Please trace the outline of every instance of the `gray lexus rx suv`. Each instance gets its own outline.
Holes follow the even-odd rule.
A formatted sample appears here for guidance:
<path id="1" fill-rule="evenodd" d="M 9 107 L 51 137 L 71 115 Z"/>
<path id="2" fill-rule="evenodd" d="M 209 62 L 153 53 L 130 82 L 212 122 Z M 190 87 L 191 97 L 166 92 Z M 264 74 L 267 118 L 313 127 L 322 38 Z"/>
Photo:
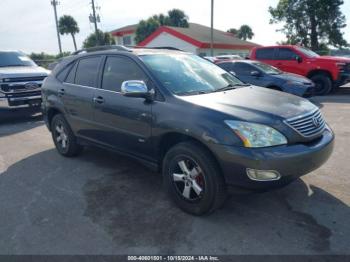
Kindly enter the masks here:
<path id="1" fill-rule="evenodd" d="M 81 152 L 84 146 L 93 144 L 137 159 L 162 173 L 165 188 L 179 207 L 185 211 L 197 215 L 207 214 L 220 207 L 226 198 L 228 186 L 237 186 L 252 189 L 266 189 L 287 184 L 297 178 L 310 172 L 319 167 L 330 157 L 333 147 L 334 135 L 319 109 L 307 100 L 296 96 L 245 84 L 219 67 L 193 54 L 172 50 L 150 49 L 129 49 L 120 47 L 119 49 L 90 52 L 76 55 L 63 59 L 44 82 L 42 89 L 44 119 L 59 153 L 67 157 L 74 156 Z"/>

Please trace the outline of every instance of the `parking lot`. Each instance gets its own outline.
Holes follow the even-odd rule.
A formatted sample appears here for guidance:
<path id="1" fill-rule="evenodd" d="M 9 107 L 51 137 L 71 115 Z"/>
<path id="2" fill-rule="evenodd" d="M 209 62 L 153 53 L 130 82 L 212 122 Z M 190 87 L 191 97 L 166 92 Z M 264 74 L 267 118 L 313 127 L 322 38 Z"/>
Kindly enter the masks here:
<path id="1" fill-rule="evenodd" d="M 0 183 L 0 254 L 7 254 L 222 254 L 350 254 L 349 244 L 350 240 L 350 158 L 350 86 L 332 95 L 311 99 L 319 106 L 336 135 L 335 150 L 330 160 L 322 167 L 282 189 L 263 193 L 241 192 L 231 195 L 224 207 L 210 216 L 196 217 L 185 214 L 169 201 L 162 189 L 161 175 L 150 171 L 135 161 L 113 153 L 94 148 L 88 148 L 78 158 L 64 158 L 57 153 L 49 133 L 40 116 L 19 110 L 15 112 L 4 111 L 0 112 Z"/>

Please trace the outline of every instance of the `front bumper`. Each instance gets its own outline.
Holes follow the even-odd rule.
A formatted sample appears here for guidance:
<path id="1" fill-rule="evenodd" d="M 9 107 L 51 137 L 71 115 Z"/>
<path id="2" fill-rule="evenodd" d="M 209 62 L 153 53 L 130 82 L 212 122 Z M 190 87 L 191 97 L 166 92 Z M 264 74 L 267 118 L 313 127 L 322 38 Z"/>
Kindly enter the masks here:
<path id="1" fill-rule="evenodd" d="M 39 107 L 41 104 L 41 94 L 40 92 L 24 94 L 25 93 L 17 94 L 15 93 L 11 94 L 7 94 L 0 92 L 0 107 L 1 109 L 8 108 L 6 109 L 10 108 L 29 107 L 27 106 L 35 107 Z"/>
<path id="2" fill-rule="evenodd" d="M 211 148 L 216 156 L 218 160 L 224 175 L 226 183 L 230 185 L 242 187 L 250 189 L 261 189 L 283 185 L 287 182 L 295 179 L 316 169 L 326 162 L 332 153 L 334 141 L 334 133 L 327 127 L 323 133 L 322 137 L 311 143 L 307 144 L 300 144 L 280 146 L 265 148 L 249 148 L 220 145 L 215 145 Z M 281 176 L 280 180 L 268 181 L 258 181 L 250 179 L 247 175 L 247 168 L 261 170 L 276 170 Z"/>
<path id="3" fill-rule="evenodd" d="M 336 81 L 336 85 L 339 86 L 345 85 L 346 83 L 350 82 L 350 72 L 343 72 L 345 73 L 340 73 L 338 79 Z"/>
<path id="4" fill-rule="evenodd" d="M 285 85 L 281 88 L 283 88 L 283 91 L 296 95 L 302 97 L 310 97 L 314 95 L 314 93 L 315 85 L 313 84 L 309 85 Z"/>

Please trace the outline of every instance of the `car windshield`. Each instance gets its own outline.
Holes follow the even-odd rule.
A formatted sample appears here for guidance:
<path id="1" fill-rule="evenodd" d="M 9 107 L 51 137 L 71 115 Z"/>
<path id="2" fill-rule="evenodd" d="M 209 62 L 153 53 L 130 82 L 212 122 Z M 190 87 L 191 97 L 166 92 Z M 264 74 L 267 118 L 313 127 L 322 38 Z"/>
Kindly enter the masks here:
<path id="1" fill-rule="evenodd" d="M 0 67 L 20 66 L 35 66 L 36 64 L 27 56 L 23 53 L 19 52 L 11 51 L 9 52 L 0 52 Z"/>
<path id="2" fill-rule="evenodd" d="M 308 49 L 301 47 L 297 47 L 297 50 L 304 54 L 305 55 L 311 58 L 319 57 L 320 56 L 316 53 Z"/>
<path id="3" fill-rule="evenodd" d="M 176 95 L 190 95 L 213 92 L 235 88 L 236 87 L 245 85 L 239 80 L 219 67 L 206 60 L 195 55 L 185 54 L 150 54 L 139 56 L 164 86 Z"/>
<path id="4" fill-rule="evenodd" d="M 255 62 L 255 63 L 252 64 L 254 65 L 262 71 L 267 74 L 271 75 L 282 74 L 282 71 L 274 67 L 267 64 Z"/>

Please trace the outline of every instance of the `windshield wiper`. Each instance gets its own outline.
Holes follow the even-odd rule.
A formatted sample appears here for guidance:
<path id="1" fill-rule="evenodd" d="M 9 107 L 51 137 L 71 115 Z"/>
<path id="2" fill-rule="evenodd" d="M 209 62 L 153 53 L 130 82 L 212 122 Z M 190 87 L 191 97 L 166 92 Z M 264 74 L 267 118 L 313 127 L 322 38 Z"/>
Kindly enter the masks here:
<path id="1" fill-rule="evenodd" d="M 205 94 L 209 93 L 209 91 L 205 91 L 201 90 L 199 91 L 189 91 L 177 93 L 177 95 L 192 95 Z"/>
<path id="2" fill-rule="evenodd" d="M 242 83 L 240 84 L 229 84 L 226 86 L 215 90 L 214 92 L 228 91 L 229 90 L 236 89 L 236 87 L 241 86 L 250 86 L 250 84 L 246 84 Z"/>

